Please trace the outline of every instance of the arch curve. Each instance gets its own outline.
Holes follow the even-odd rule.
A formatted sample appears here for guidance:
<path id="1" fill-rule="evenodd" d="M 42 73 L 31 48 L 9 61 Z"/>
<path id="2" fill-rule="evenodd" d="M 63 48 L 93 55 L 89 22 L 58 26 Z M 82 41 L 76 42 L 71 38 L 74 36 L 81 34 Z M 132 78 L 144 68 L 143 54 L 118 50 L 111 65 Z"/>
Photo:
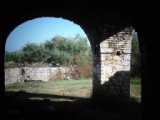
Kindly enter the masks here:
<path id="1" fill-rule="evenodd" d="M 160 23 L 159 25 L 160 17 L 160 12 L 159 3 L 154 1 L 145 1 L 131 0 L 117 1 L 113 0 L 107 1 L 99 1 L 83 0 L 79 1 L 71 0 L 60 0 L 56 1 L 48 0 L 49 1 L 41 0 L 42 1 L 34 0 L 25 0 L 21 1 L 17 0 L 16 1 L 6 0 L 1 0 L 0 5 L 1 5 L 0 10 L 0 50 L 2 54 L 0 61 L 2 64 L 1 71 L 3 71 L 1 75 L 2 80 L 0 82 L 0 95 L 3 96 L 5 92 L 4 79 L 4 48 L 6 39 L 10 32 L 17 26 L 25 21 L 30 20 L 37 17 L 48 16 L 61 17 L 72 21 L 82 27 L 89 39 L 91 43 L 94 58 L 95 62 L 93 64 L 96 69 L 94 69 L 95 75 L 94 79 L 96 79 L 95 84 L 99 84 L 100 68 L 100 43 L 106 39 L 114 35 L 122 30 L 127 27 L 135 27 L 138 32 L 138 34 L 142 59 L 141 64 L 142 62 L 142 105 L 143 109 L 142 119 L 146 120 L 147 119 L 151 118 L 151 119 L 159 117 L 156 110 L 160 107 L 159 100 L 160 102 L 160 86 L 159 88 L 160 81 L 156 78 L 159 78 L 159 73 L 160 63 L 159 65 L 160 57 L 159 51 L 160 41 Z M 150 114 L 154 111 L 153 115 Z"/>

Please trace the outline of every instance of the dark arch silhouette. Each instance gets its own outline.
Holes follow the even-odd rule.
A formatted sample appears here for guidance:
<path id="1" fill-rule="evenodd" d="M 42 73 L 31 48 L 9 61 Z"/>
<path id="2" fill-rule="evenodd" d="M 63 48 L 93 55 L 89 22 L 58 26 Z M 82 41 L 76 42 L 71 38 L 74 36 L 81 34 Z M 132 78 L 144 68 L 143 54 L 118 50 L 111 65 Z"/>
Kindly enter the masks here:
<path id="1" fill-rule="evenodd" d="M 149 1 L 141 2 L 137 0 L 131 0 L 117 1 L 113 0 L 107 1 L 102 1 L 80 0 L 82 1 L 68 0 L 70 1 L 62 0 L 54 1 L 50 0 L 46 1 L 44 0 L 38 1 L 28 0 L 20 1 L 2 0 L 0 3 L 0 42 L 1 60 L 0 58 L 1 66 L 0 95 L 2 98 L 5 92 L 4 79 L 4 51 L 6 39 L 10 32 L 17 26 L 25 21 L 30 20 L 34 18 L 45 16 L 61 17 L 72 21 L 77 24 L 81 26 L 81 27 L 87 35 L 90 41 L 93 52 L 96 56 L 97 51 L 99 51 L 99 47 L 97 46 L 101 41 L 118 32 L 122 30 L 126 27 L 130 27 L 133 26 L 138 32 L 139 41 L 140 45 L 140 49 L 142 61 L 141 60 L 142 80 L 142 119 L 153 119 L 158 117 L 157 110 L 160 106 L 160 83 L 159 79 L 160 57 L 159 51 L 160 41 L 160 23 L 159 25 L 160 17 L 160 8 L 158 2 L 153 1 Z"/>

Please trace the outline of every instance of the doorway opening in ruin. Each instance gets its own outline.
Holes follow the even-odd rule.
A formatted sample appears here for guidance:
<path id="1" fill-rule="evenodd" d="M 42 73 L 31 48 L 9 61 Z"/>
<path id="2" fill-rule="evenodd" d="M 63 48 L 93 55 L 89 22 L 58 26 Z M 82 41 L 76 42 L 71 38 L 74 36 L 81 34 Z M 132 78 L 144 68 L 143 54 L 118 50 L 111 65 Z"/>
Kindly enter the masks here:
<path id="1" fill-rule="evenodd" d="M 132 40 L 131 55 L 131 61 L 130 76 L 130 96 L 135 99 L 139 102 L 141 103 L 141 56 L 139 43 L 138 34 L 138 33 L 134 28 Z"/>
<path id="2" fill-rule="evenodd" d="M 140 70 L 141 62 L 140 48 L 139 45 L 138 34 L 135 30 L 133 33 L 132 43 L 131 54 L 131 77 L 139 77 L 140 79 L 141 75 L 141 68 Z"/>

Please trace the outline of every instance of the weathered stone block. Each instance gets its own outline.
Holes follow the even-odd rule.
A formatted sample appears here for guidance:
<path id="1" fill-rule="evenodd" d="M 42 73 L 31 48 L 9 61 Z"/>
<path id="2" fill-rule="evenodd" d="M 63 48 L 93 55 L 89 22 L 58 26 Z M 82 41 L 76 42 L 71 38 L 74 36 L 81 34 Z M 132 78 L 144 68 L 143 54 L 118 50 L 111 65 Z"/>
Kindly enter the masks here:
<path id="1" fill-rule="evenodd" d="M 117 34 L 110 37 L 101 43 L 100 42 L 101 62 L 101 84 L 107 83 L 106 80 L 110 83 L 111 82 L 112 84 L 108 84 L 110 89 L 110 91 L 109 92 L 114 94 L 117 95 L 122 93 L 123 94 L 126 96 L 129 96 L 129 89 L 130 71 L 130 62 L 131 56 L 130 58 L 131 50 L 132 31 L 132 29 L 128 28 L 130 29 L 125 29 L 125 30 L 118 33 Z M 122 92 L 124 91 L 126 91 L 126 92 Z M 122 90 L 123 87 L 123 91 Z"/>

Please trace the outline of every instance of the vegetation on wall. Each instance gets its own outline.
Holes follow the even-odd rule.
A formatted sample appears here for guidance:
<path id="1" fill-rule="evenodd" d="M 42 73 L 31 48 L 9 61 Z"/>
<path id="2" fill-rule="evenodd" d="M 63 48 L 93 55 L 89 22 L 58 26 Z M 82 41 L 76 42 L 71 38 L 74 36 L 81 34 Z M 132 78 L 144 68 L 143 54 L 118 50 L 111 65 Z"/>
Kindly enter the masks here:
<path id="1" fill-rule="evenodd" d="M 73 78 L 82 78 L 91 77 L 92 73 L 92 54 L 90 45 L 88 43 L 87 39 L 78 34 L 74 37 L 66 37 L 68 38 L 58 35 L 57 35 L 53 38 L 49 40 L 47 40 L 43 43 L 38 44 L 34 43 L 29 43 L 29 42 L 23 47 L 19 50 L 11 52 L 5 52 L 5 63 L 12 63 L 12 66 L 5 66 L 5 68 L 17 67 L 16 64 L 20 63 L 30 66 L 29 64 L 44 63 L 49 64 L 51 63 L 56 64 L 60 64 L 60 66 L 67 67 L 74 67 L 74 71 L 71 71 L 75 74 L 71 75 L 75 77 Z M 13 64 L 14 62 L 14 66 Z"/>
<path id="2" fill-rule="evenodd" d="M 57 35 L 53 38 L 49 40 L 47 40 L 43 43 L 38 44 L 34 43 L 29 43 L 29 42 L 23 47 L 19 50 L 11 52 L 6 51 L 5 54 L 5 62 L 10 63 L 14 63 L 14 66 L 13 64 L 9 66 L 11 68 L 16 67 L 16 63 L 29 63 L 27 64 L 36 63 L 58 63 L 62 66 L 73 66 L 75 67 L 74 72 L 72 76 L 74 76 L 74 78 L 78 78 L 91 77 L 92 75 L 92 55 L 91 48 L 87 41 L 88 40 L 78 34 L 74 37 L 66 37 L 68 38 L 58 35 Z M 141 63 L 141 58 L 140 54 L 138 37 L 136 33 L 137 32 L 134 32 L 132 41 L 131 58 L 131 77 L 140 77 L 140 73 L 141 73 L 140 69 Z"/>

